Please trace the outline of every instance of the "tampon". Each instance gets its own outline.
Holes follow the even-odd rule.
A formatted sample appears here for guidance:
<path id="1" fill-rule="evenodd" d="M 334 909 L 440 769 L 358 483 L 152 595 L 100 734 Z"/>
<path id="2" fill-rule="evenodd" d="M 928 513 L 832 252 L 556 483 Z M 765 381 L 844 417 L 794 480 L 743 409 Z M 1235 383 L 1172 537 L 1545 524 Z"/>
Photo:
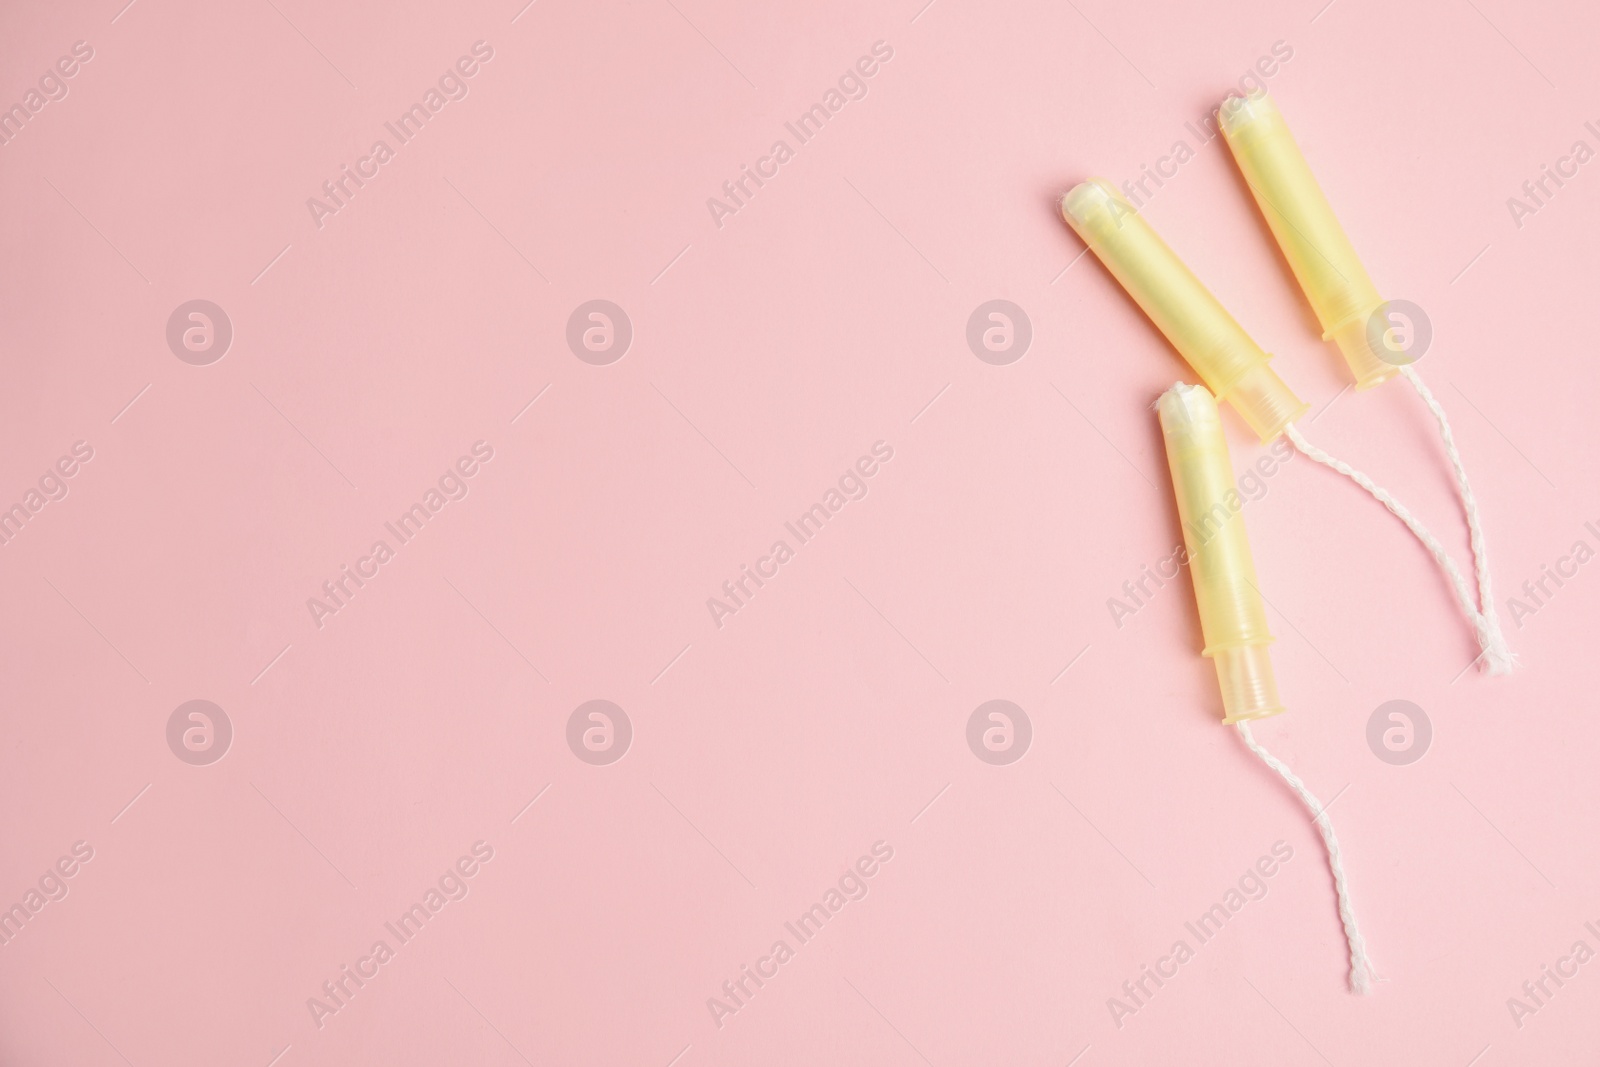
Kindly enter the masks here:
<path id="1" fill-rule="evenodd" d="M 1061 201 L 1060 209 L 1066 220 L 1218 398 L 1232 405 L 1264 442 L 1272 441 L 1308 408 L 1269 366 L 1270 356 L 1260 348 L 1136 210 L 1109 183 L 1097 179 L 1075 186 Z"/>
<path id="2" fill-rule="evenodd" d="M 1240 506 L 1228 502 L 1229 493 L 1237 500 L 1237 491 L 1216 401 L 1205 388 L 1179 383 L 1160 397 L 1158 411 L 1205 642 L 1202 655 L 1214 660 L 1221 692 L 1225 723 L 1262 718 L 1282 712 L 1268 647 L 1271 641 Z"/>
<path id="3" fill-rule="evenodd" d="M 1444 568 L 1478 637 L 1484 669 L 1493 675 L 1510 673 L 1515 663 L 1499 621 L 1479 508 L 1444 409 L 1412 363 L 1418 358 L 1395 348 L 1389 340 L 1389 305 L 1379 295 L 1271 97 L 1259 88 L 1247 97 L 1229 97 L 1218 110 L 1221 129 L 1248 187 L 1324 330 L 1323 339 L 1335 341 L 1355 377 L 1357 390 L 1368 389 L 1400 373 L 1426 403 L 1437 425 L 1467 521 L 1479 601 L 1475 607 L 1457 571 L 1435 539 L 1372 485 L 1363 484 L 1409 525 Z M 1310 447 L 1292 426 L 1288 436 L 1308 456 L 1364 483 L 1355 471 Z"/>
<path id="4" fill-rule="evenodd" d="M 1324 806 L 1284 762 L 1271 754 L 1252 734 L 1251 721 L 1283 712 L 1267 647 L 1271 643 L 1240 507 L 1227 499 L 1236 490 L 1216 402 L 1206 388 L 1178 383 L 1160 397 L 1157 406 L 1206 645 L 1202 655 L 1212 658 L 1217 669 L 1226 723 L 1235 724 L 1247 747 L 1284 780 L 1305 806 L 1324 841 L 1336 890 L 1339 914 L 1348 942 L 1351 988 L 1360 994 L 1370 990 L 1374 973 L 1353 908 L 1340 846 Z"/>
<path id="5" fill-rule="evenodd" d="M 1324 340 L 1333 340 L 1345 357 L 1360 391 L 1378 385 L 1397 374 L 1404 360 L 1395 360 L 1381 339 L 1388 326 L 1387 316 L 1373 317 L 1386 306 L 1328 202 L 1276 105 L 1262 89 L 1246 97 L 1230 96 L 1219 109 L 1220 125 L 1225 139 L 1258 206 L 1322 326 Z"/>

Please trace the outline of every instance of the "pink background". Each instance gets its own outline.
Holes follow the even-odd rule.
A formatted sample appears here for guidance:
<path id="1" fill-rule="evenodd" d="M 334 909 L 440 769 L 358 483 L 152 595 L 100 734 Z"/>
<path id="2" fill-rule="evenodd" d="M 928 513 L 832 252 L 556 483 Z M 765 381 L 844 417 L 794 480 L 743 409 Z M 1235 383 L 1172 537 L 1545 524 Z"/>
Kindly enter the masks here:
<path id="1" fill-rule="evenodd" d="M 0 952 L 0 1060 L 9 1064 L 1082 1064 L 1572 1064 L 1593 1056 L 1600 962 L 1590 962 L 1519 1029 L 1505 1003 L 1600 921 L 1595 632 L 1600 563 L 1590 563 L 1509 636 L 1524 668 L 1509 680 L 1462 673 L 1476 649 L 1428 557 L 1380 507 L 1303 458 L 1286 464 L 1247 511 L 1289 713 L 1257 731 L 1334 809 L 1374 960 L 1386 981 L 1372 998 L 1350 996 L 1329 875 L 1307 816 L 1223 726 L 1186 576 L 1116 627 L 1105 602 L 1179 538 L 1151 401 L 1186 370 L 1054 213 L 1054 197 L 1093 173 L 1121 182 L 1164 155 L 1278 41 L 1293 52 L 1267 79 L 1381 289 L 1427 309 L 1436 339 L 1421 368 L 1449 410 L 1485 510 L 1501 602 L 1598 524 L 1593 324 L 1600 164 L 1589 164 L 1519 229 L 1505 202 L 1600 120 L 1596 13 L 1579 3 L 1008 3 L 610 3 L 102 0 L 8 5 L 0 16 L 0 103 L 18 102 L 77 40 L 94 55 L 0 152 L 4 389 L 0 391 L 0 503 L 9 508 L 78 440 L 94 455 L 0 552 L 0 680 L 4 693 L 0 906 L 18 902 L 78 840 L 94 855 Z M 1307 433 L 1395 489 L 1465 562 L 1466 536 L 1427 412 L 1402 384 L 1353 395 L 1218 141 L 1199 148 L 1145 211 L 1321 413 Z M 314 225 L 306 203 L 480 39 L 494 57 L 338 214 Z M 306 604 L 480 439 L 494 459 L 336 615 L 315 626 Z M 867 487 L 719 629 L 705 605 L 878 440 L 894 450 Z M 1295 854 L 1253 901 L 1119 1029 L 1106 1005 L 1279 840 Z M 830 123 L 719 229 L 706 204 L 879 40 L 894 54 Z M 480 839 L 494 858 L 336 1014 L 315 1023 L 307 1004 Z M 894 851 L 853 901 L 720 1028 L 706 1006 L 879 840 Z M 1368 716 L 1393 698 L 1422 706 L 1435 734 L 1421 762 L 1391 767 L 1367 747 Z M 567 348 L 567 317 L 593 298 L 625 308 L 635 336 L 621 361 L 595 367 Z M 224 359 L 195 367 L 167 348 L 167 318 L 193 298 L 221 305 L 235 333 Z M 990 298 L 1021 305 L 1034 337 L 1020 361 L 990 366 L 966 346 L 966 318 Z M 634 729 L 624 759 L 594 767 L 567 747 L 567 717 L 589 699 L 614 700 Z M 1034 728 L 1022 760 L 993 767 L 967 747 L 967 718 L 988 699 L 1016 701 Z M 194 698 L 220 705 L 235 731 L 225 759 L 195 767 L 167 747 L 167 719 Z M 1261 450 L 1230 421 L 1237 465 Z"/>

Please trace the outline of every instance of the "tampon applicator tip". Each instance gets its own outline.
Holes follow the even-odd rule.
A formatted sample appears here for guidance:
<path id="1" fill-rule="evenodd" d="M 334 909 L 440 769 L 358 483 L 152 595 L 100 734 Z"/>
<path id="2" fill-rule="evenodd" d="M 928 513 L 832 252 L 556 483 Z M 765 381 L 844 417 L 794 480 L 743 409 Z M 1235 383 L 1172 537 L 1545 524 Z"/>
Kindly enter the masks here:
<path id="1" fill-rule="evenodd" d="M 1064 219 L 1087 243 L 1091 243 L 1089 231 L 1100 230 L 1107 226 L 1115 226 L 1122 208 L 1118 203 L 1119 199 L 1104 179 L 1091 179 L 1075 186 L 1062 197 L 1059 206 Z M 1127 210 L 1131 214 L 1133 209 L 1128 205 Z"/>

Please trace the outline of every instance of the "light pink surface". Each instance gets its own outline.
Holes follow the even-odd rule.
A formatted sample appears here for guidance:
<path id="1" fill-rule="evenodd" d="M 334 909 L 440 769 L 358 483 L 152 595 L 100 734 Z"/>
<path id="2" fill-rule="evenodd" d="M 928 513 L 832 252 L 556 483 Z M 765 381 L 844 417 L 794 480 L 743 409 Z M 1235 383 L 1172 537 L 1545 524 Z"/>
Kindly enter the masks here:
<path id="1" fill-rule="evenodd" d="M 19 100 L 80 40 L 94 55 L 0 152 L 5 370 L 0 399 L 0 505 L 16 503 L 80 440 L 94 455 L 0 552 L 0 682 L 4 695 L 0 903 L 18 902 L 80 840 L 94 855 L 0 952 L 0 1059 L 14 1064 L 1095 1064 L 1566 1064 L 1593 1058 L 1600 962 L 1589 962 L 1519 1027 L 1506 1002 L 1600 923 L 1594 561 L 1508 634 L 1524 668 L 1507 681 L 1462 672 L 1476 650 L 1429 559 L 1388 514 L 1327 472 L 1294 459 L 1247 508 L 1288 713 L 1257 734 L 1330 800 L 1382 987 L 1353 998 L 1328 874 L 1314 831 L 1287 791 L 1223 727 L 1185 576 L 1117 627 L 1106 603 L 1179 538 L 1151 401 L 1186 370 L 1055 215 L 1053 198 L 1082 177 L 1136 178 L 1182 139 L 1198 149 L 1145 211 L 1322 414 L 1307 431 L 1415 506 L 1465 563 L 1466 536 L 1427 412 L 1402 384 L 1351 395 L 1223 148 L 1187 131 L 1278 41 L 1293 54 L 1267 79 L 1381 289 L 1427 308 L 1437 337 L 1421 368 L 1449 410 L 1486 514 L 1501 603 L 1598 526 L 1593 319 L 1600 164 L 1589 163 L 1519 228 L 1505 201 L 1581 139 L 1597 149 L 1596 13 L 1580 4 L 1305 4 L 798 3 L 762 8 L 704 1 L 423 3 L 112 1 L 8 5 L 0 16 L 0 104 Z M 319 229 L 306 205 L 479 40 L 494 50 L 454 100 Z M 480 440 L 494 456 L 338 613 L 315 623 L 306 604 Z M 829 123 L 720 228 L 706 204 L 880 40 L 894 53 Z M 1280 840 L 1294 858 L 1135 1015 L 1115 1021 L 1107 1005 Z M 197 298 L 222 306 L 235 333 L 224 359 L 201 367 L 176 359 L 163 332 L 175 307 Z M 1435 737 L 1421 762 L 1391 767 L 1367 747 L 1368 716 L 1392 698 L 1424 707 Z M 1025 308 L 1034 339 L 1020 362 L 990 366 L 967 348 L 967 316 L 991 298 Z M 621 361 L 591 366 L 565 344 L 568 315 L 593 298 L 624 307 L 635 336 Z M 967 747 L 968 716 L 991 698 L 1018 703 L 1034 728 L 1024 759 L 993 767 Z M 223 707 L 235 732 L 225 759 L 194 767 L 167 747 L 168 717 L 195 698 Z M 567 746 L 568 716 L 594 698 L 622 706 L 634 732 L 624 759 L 595 767 Z M 880 440 L 894 453 L 810 544 L 784 530 Z M 894 854 L 809 944 L 784 930 L 878 842 Z M 480 840 L 494 853 L 409 944 L 385 929 Z M 796 552 L 719 628 L 705 602 L 783 538 Z M 306 1002 L 383 938 L 395 953 L 338 1013 L 315 1020 Z M 782 938 L 795 955 L 720 1027 L 706 1003 Z M 1232 421 L 1236 465 L 1260 450 Z"/>

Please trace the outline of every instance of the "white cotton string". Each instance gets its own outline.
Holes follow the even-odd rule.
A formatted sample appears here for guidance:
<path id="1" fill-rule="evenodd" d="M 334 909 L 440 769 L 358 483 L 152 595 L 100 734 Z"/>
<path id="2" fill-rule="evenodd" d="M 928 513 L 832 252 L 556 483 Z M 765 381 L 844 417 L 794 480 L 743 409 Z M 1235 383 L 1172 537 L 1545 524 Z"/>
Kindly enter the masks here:
<path id="1" fill-rule="evenodd" d="M 1236 725 L 1247 747 L 1272 769 L 1278 773 L 1296 794 L 1310 813 L 1324 841 L 1337 895 L 1339 913 L 1348 943 L 1350 963 L 1349 985 L 1358 994 L 1368 994 L 1376 975 L 1367 953 L 1365 941 L 1356 921 L 1338 842 L 1324 807 L 1290 768 L 1260 745 L 1254 738 L 1247 721 L 1239 721 Z"/>
<path id="2" fill-rule="evenodd" d="M 1487 672 L 1492 675 L 1508 674 L 1513 669 L 1515 661 L 1503 634 L 1493 596 L 1486 544 L 1482 529 L 1477 503 L 1444 409 L 1413 367 L 1404 365 L 1400 372 L 1417 392 L 1435 418 L 1446 453 L 1451 464 L 1468 526 L 1481 608 L 1480 641 L 1482 645 Z"/>
<path id="3" fill-rule="evenodd" d="M 1497 674 L 1506 673 L 1511 656 L 1486 591 L 1487 571 L 1480 555 L 1479 585 L 1489 609 L 1489 615 L 1479 611 L 1470 588 L 1456 564 L 1438 540 L 1413 513 L 1367 475 L 1310 443 L 1296 425 L 1290 423 L 1285 431 L 1291 442 L 1307 457 L 1349 478 L 1372 495 L 1406 525 L 1436 560 L 1448 578 L 1460 608 L 1472 625 L 1490 673 Z M 1476 520 L 1469 520 L 1469 529 L 1475 528 L 1472 524 Z"/>

